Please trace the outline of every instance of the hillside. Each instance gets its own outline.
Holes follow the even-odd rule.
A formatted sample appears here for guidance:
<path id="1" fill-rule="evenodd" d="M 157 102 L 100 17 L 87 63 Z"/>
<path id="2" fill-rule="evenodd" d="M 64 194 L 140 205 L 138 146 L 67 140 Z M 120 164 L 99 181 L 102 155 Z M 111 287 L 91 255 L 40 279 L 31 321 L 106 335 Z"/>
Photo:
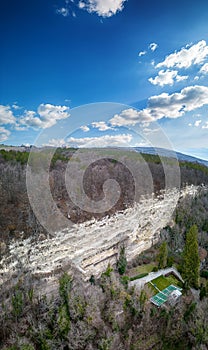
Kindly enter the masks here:
<path id="1" fill-rule="evenodd" d="M 120 162 L 112 159 L 112 152 L 109 153 L 109 157 L 93 162 L 87 169 L 84 176 L 84 185 L 86 193 L 92 200 L 97 201 L 101 200 L 103 195 L 103 183 L 108 179 L 115 179 L 119 184 L 121 188 L 121 193 L 117 203 L 108 210 L 100 214 L 92 213 L 83 210 L 73 203 L 67 192 L 65 181 L 65 174 L 68 160 L 77 153 L 75 149 L 57 149 L 52 159 L 50 170 L 50 187 L 55 202 L 57 206 L 66 218 L 69 214 L 73 223 L 80 223 L 93 218 L 101 218 L 133 205 L 135 198 L 135 185 L 133 177 L 128 168 Z M 0 150 L 0 173 L 1 177 L 0 184 L 1 193 L 0 212 L 0 228 L 5 238 L 10 236 L 15 231 L 18 236 L 18 232 L 24 231 L 24 235 L 28 236 L 35 233 L 43 233 L 44 229 L 40 227 L 31 209 L 28 199 L 26 187 L 26 167 L 29 155 L 29 150 L 21 148 L 20 152 L 16 150 Z M 174 179 L 174 174 L 176 167 L 176 163 L 170 158 L 164 157 L 160 159 L 158 155 L 142 154 L 142 163 L 136 152 L 128 152 L 127 155 L 131 160 L 135 167 L 139 164 L 139 171 L 141 175 L 137 185 L 137 202 L 141 196 L 146 195 L 157 194 L 165 188 L 165 183 L 164 164 L 161 163 L 161 159 L 166 162 Z M 183 160 L 179 162 L 180 166 L 180 176 L 181 186 L 207 184 L 208 182 L 208 168 L 202 164 L 189 162 Z M 152 186 L 149 186 L 149 178 L 145 179 L 146 174 L 150 177 L 151 175 Z M 40 159 L 40 150 L 37 150 L 37 159 Z M 74 163 L 79 163 L 79 158 L 77 158 Z M 76 171 L 80 171 L 78 167 Z"/>
<path id="2" fill-rule="evenodd" d="M 136 278 L 140 268 L 145 272 L 157 267 L 157 259 L 161 239 L 168 243 L 168 264 L 174 264 L 183 275 L 183 252 L 187 233 L 191 226 L 196 224 L 199 231 L 198 241 L 201 249 L 208 250 L 207 228 L 208 174 L 207 167 L 201 164 L 183 161 L 179 162 L 180 168 L 181 189 L 176 190 L 174 181 L 166 183 L 164 166 L 170 178 L 174 177 L 176 163 L 170 158 L 147 154 L 142 154 L 142 160 L 135 152 L 129 151 L 117 157 L 114 149 L 108 150 L 108 157 L 91 163 L 84 173 L 84 188 L 87 194 L 96 201 L 103 200 L 103 183 L 109 179 L 115 179 L 120 185 L 120 198 L 110 209 L 100 213 L 91 213 L 81 209 L 73 203 L 67 191 L 65 176 L 68 160 L 75 159 L 75 174 L 79 174 L 83 164 L 79 160 L 83 154 L 88 163 L 86 150 L 78 155 L 75 149 L 58 149 L 53 156 L 49 172 L 50 189 L 57 208 L 52 207 L 53 217 L 49 219 L 53 231 L 46 231 L 48 217 L 44 211 L 42 218 L 45 228 L 39 223 L 29 203 L 26 185 L 26 169 L 29 153 L 23 148 L 21 152 L 0 150 L 1 193 L 0 212 L 1 237 L 0 246 L 0 297 L 2 301 L 0 308 L 0 348 L 7 350 L 24 350 L 87 349 L 91 350 L 134 349 L 142 350 L 161 349 L 205 349 L 208 343 L 207 324 L 207 300 L 208 290 L 205 277 L 201 279 L 200 291 L 192 293 L 185 285 L 181 302 L 176 308 L 158 309 L 149 303 L 150 290 L 137 291 L 128 286 L 129 276 Z M 38 193 L 37 183 L 44 184 L 43 173 L 40 166 L 45 166 L 45 154 L 36 149 L 35 157 L 30 160 L 30 166 L 35 168 L 35 178 L 34 187 Z M 62 218 L 61 224 L 71 221 L 71 225 L 57 231 L 59 214 Z M 119 258 L 126 274 L 119 275 L 118 264 Z M 131 161 L 128 169 L 122 162 L 128 156 Z M 140 177 L 151 173 L 152 186 L 149 186 L 149 178 Z M 45 204 L 43 200 L 37 204 L 43 212 Z M 207 259 L 203 264 L 203 272 L 206 277 Z M 138 167 L 140 171 L 138 178 L 132 175 Z M 125 247 L 125 259 L 120 257 L 122 248 Z M 137 193 L 135 197 L 135 178 Z"/>

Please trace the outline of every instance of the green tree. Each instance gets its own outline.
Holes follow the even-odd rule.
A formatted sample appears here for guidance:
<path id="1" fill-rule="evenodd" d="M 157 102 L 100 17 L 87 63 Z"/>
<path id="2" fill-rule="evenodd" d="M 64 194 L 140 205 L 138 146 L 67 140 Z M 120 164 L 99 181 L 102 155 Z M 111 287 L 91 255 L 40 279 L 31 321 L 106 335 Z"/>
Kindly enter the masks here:
<path id="1" fill-rule="evenodd" d="M 72 277 L 65 272 L 60 278 L 59 281 L 59 293 L 61 301 L 61 304 L 59 308 L 58 315 L 58 320 L 59 331 L 62 336 L 66 335 L 68 332 L 70 328 L 70 317 L 69 304 L 70 294 L 72 286 Z"/>
<path id="2" fill-rule="evenodd" d="M 158 263 L 158 268 L 161 269 L 166 267 L 167 265 L 167 260 L 168 254 L 167 243 L 165 242 L 163 242 L 160 247 L 159 249 L 159 253 L 157 257 Z"/>
<path id="3" fill-rule="evenodd" d="M 61 299 L 63 303 L 64 304 L 68 305 L 70 292 L 72 287 L 72 277 L 65 272 L 60 278 L 59 281 L 59 294 Z"/>
<path id="4" fill-rule="evenodd" d="M 123 245 L 120 249 L 119 260 L 118 258 L 117 264 L 117 268 L 120 275 L 123 275 L 125 273 L 127 265 L 127 261 L 125 252 L 125 248 Z"/>
<path id="5" fill-rule="evenodd" d="M 198 229 L 196 225 L 193 225 L 188 232 L 186 236 L 186 241 L 183 256 L 183 268 L 182 272 L 184 279 L 185 282 L 188 287 L 194 287 L 198 289 L 199 285 L 200 263 L 198 247 Z"/>
<path id="6" fill-rule="evenodd" d="M 16 287 L 15 292 L 12 297 L 12 306 L 13 314 L 18 318 L 21 314 L 23 310 L 23 294 L 19 289 L 18 291 L 18 287 Z"/>
<path id="7" fill-rule="evenodd" d="M 148 299 L 148 298 L 146 293 L 143 289 L 140 294 L 139 299 L 142 312 L 143 310 L 144 312 L 144 307 L 146 302 Z"/>

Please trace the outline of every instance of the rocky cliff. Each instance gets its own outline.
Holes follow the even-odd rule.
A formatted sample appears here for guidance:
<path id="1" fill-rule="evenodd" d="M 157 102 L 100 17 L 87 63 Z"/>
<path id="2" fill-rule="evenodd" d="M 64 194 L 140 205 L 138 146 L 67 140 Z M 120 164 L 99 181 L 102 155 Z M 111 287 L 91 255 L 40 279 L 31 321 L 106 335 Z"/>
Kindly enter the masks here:
<path id="1" fill-rule="evenodd" d="M 131 260 L 137 255 L 157 242 L 160 236 L 160 230 L 168 224 L 171 224 L 171 215 L 176 202 L 179 196 L 183 197 L 189 194 L 194 196 L 197 192 L 197 186 L 190 186 L 183 189 L 180 193 L 173 189 L 159 196 L 154 196 L 142 199 L 140 203 L 137 203 L 132 207 L 118 213 L 109 218 L 104 218 L 101 220 L 93 220 L 78 224 L 74 224 L 72 228 L 63 230 L 55 234 L 53 238 L 34 240 L 34 237 L 15 239 L 11 240 L 8 247 L 8 252 L 1 261 L 1 276 L 0 283 L 8 284 L 17 282 L 23 276 L 33 276 L 40 288 L 49 293 L 56 289 L 58 278 L 63 271 L 70 271 L 74 268 L 80 271 L 84 279 L 89 279 L 91 275 L 95 275 L 99 276 L 103 270 L 107 267 L 108 263 L 115 264 L 117 259 L 120 244 L 124 244 L 126 248 L 127 259 Z"/>

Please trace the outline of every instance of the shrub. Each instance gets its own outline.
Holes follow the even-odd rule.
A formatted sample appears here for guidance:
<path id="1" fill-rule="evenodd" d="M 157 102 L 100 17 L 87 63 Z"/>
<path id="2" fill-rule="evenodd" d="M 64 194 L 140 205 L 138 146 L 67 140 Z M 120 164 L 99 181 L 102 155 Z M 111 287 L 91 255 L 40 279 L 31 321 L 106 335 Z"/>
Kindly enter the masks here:
<path id="1" fill-rule="evenodd" d="M 148 273 L 143 273 L 141 274 L 140 274 L 130 278 L 130 281 L 134 281 L 134 280 L 142 278 L 148 275 Z"/>
<path id="2" fill-rule="evenodd" d="M 128 285 L 128 281 L 131 279 L 127 276 L 122 276 L 121 278 L 121 282 L 127 289 Z"/>
<path id="3" fill-rule="evenodd" d="M 208 279 L 208 270 L 202 270 L 200 274 L 201 277 Z"/>
<path id="4" fill-rule="evenodd" d="M 117 266 L 119 274 L 122 275 L 125 273 L 127 265 L 127 261 L 125 253 L 125 248 L 123 245 L 120 249 L 119 260 L 118 258 Z"/>

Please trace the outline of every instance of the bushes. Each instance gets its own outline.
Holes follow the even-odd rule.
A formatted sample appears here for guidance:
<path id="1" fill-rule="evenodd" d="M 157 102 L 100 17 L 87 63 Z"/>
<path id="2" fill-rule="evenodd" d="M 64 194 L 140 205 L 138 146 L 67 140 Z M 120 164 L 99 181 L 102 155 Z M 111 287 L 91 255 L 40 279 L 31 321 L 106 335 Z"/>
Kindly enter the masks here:
<path id="1" fill-rule="evenodd" d="M 12 303 L 13 315 L 18 318 L 22 313 L 23 309 L 23 294 L 20 290 L 19 291 L 17 287 L 16 290 L 12 297 Z"/>
<path id="2" fill-rule="evenodd" d="M 141 274 L 140 274 L 130 278 L 130 281 L 134 281 L 134 280 L 142 278 L 148 275 L 148 273 L 143 273 Z"/>
<path id="3" fill-rule="evenodd" d="M 29 155 L 29 152 L 22 151 L 24 152 L 11 150 L 10 151 L 2 150 L 0 150 L 0 154 L 5 161 L 15 161 L 21 163 L 22 165 L 27 163 Z"/>
<path id="4" fill-rule="evenodd" d="M 202 270 L 200 274 L 201 277 L 208 279 L 208 270 Z"/>
<path id="5" fill-rule="evenodd" d="M 69 294 L 71 290 L 72 284 L 72 280 L 71 276 L 70 276 L 66 273 L 64 273 L 59 280 L 59 294 L 61 299 L 63 303 L 64 304 L 68 304 L 69 296 Z"/>
<path id="6" fill-rule="evenodd" d="M 122 275 L 125 273 L 127 265 L 127 261 L 125 253 L 125 248 L 123 245 L 120 249 L 119 260 L 118 258 L 117 266 L 119 274 Z"/>
<path id="7" fill-rule="evenodd" d="M 121 282 L 127 289 L 128 285 L 128 281 L 131 279 L 127 276 L 122 276 L 121 278 Z"/>

